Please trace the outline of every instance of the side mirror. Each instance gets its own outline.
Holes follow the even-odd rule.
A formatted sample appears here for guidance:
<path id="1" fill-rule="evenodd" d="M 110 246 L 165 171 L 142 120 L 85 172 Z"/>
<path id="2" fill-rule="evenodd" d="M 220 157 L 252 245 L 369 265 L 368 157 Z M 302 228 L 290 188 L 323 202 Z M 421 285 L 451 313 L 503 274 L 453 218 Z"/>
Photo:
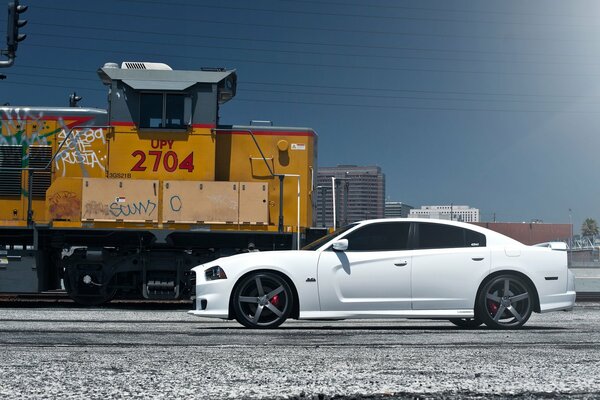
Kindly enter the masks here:
<path id="1" fill-rule="evenodd" d="M 332 247 L 334 251 L 344 251 L 348 249 L 348 240 L 346 239 L 342 239 L 337 241 L 332 244 Z"/>

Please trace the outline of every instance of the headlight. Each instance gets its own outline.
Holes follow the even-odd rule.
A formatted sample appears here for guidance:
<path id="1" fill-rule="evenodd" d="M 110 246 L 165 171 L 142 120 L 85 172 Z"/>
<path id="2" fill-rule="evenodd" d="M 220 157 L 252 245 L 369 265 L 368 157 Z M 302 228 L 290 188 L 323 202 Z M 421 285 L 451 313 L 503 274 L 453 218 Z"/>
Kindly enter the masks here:
<path id="1" fill-rule="evenodd" d="M 227 277 L 223 269 L 219 266 L 215 266 L 205 270 L 205 276 L 207 281 L 209 281 L 221 279 L 227 279 Z"/>

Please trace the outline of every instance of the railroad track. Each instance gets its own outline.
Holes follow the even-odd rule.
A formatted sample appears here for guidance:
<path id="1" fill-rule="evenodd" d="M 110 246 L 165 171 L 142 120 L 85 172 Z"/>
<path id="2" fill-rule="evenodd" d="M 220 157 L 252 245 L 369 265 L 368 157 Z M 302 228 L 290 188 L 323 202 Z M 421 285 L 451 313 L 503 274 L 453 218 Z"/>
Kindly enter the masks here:
<path id="1" fill-rule="evenodd" d="M 600 292 L 577 292 L 576 301 L 581 302 L 591 302 L 600 301 Z"/>
<path id="2" fill-rule="evenodd" d="M 84 306 L 76 303 L 63 291 L 49 291 L 51 292 L 33 293 L 4 293 L 0 294 L 0 307 L 18 307 L 27 308 L 50 307 L 73 308 L 89 308 L 89 306 Z M 159 300 L 137 299 L 125 299 L 115 299 L 101 307 L 105 308 L 156 309 L 192 309 L 192 300 Z"/>

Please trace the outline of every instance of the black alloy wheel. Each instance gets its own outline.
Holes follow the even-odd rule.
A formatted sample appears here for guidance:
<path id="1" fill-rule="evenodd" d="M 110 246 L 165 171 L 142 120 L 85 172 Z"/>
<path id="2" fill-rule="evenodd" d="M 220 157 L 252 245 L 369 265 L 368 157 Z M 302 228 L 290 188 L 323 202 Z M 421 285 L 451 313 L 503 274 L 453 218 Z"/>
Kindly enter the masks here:
<path id="1" fill-rule="evenodd" d="M 450 322 L 459 327 L 464 328 L 476 328 L 480 326 L 483 322 L 480 318 L 476 317 L 472 318 L 454 318 L 449 320 Z"/>
<path id="2" fill-rule="evenodd" d="M 478 297 L 476 313 L 488 327 L 495 329 L 514 329 L 523 326 L 527 321 L 531 315 L 533 308 L 533 290 L 525 280 L 517 275 L 508 274 L 495 277 L 485 284 Z"/>
<path id="3" fill-rule="evenodd" d="M 293 295 L 290 287 L 286 280 L 276 273 L 268 272 L 256 272 L 248 275 L 237 285 L 233 295 L 233 306 L 236 320 L 241 324 L 250 328 L 275 328 L 282 324 L 289 316 L 293 305 Z"/>

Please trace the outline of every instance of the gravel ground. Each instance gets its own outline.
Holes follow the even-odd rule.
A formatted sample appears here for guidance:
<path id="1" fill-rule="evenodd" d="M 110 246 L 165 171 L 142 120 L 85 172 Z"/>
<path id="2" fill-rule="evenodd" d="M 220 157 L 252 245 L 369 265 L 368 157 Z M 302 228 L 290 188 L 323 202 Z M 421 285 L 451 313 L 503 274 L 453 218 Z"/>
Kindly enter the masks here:
<path id="1" fill-rule="evenodd" d="M 373 320 L 329 322 L 289 321 L 278 330 L 254 331 L 241 328 L 236 322 L 202 319 L 188 315 L 184 310 L 26 309 L 0 309 L 0 398 L 71 399 L 142 398 L 175 399 L 280 399 L 293 398 L 324 399 L 526 398 L 600 398 L 600 303 L 580 303 L 572 313 L 535 314 L 524 329 L 516 331 L 461 330 L 444 321 Z"/>

